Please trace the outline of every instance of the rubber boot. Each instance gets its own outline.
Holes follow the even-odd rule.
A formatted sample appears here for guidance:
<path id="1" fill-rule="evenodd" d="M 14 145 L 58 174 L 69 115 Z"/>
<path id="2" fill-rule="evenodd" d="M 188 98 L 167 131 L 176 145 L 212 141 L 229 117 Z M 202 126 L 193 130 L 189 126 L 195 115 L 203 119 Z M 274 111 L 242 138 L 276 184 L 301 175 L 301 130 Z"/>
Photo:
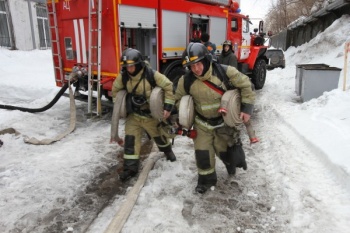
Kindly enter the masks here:
<path id="1" fill-rule="evenodd" d="M 119 179 L 123 182 L 124 182 L 137 175 L 139 166 L 139 159 L 124 159 L 123 170 L 124 171 L 119 174 Z"/>
<path id="2" fill-rule="evenodd" d="M 204 193 L 213 186 L 215 186 L 217 182 L 217 175 L 215 171 L 213 173 L 206 175 L 202 175 L 198 174 L 198 183 L 195 189 L 195 191 L 202 194 Z"/>
<path id="3" fill-rule="evenodd" d="M 170 160 L 172 162 L 176 161 L 176 157 L 172 150 L 168 151 L 163 153 L 165 154 L 167 160 Z"/>

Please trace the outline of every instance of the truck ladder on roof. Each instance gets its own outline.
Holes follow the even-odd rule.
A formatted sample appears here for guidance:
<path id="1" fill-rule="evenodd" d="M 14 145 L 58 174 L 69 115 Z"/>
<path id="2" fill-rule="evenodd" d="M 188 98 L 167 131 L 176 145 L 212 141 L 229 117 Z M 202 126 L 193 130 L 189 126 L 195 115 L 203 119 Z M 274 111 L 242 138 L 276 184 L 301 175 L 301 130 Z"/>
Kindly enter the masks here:
<path id="1" fill-rule="evenodd" d="M 48 16 L 50 24 L 50 31 L 49 29 L 51 40 L 51 44 L 53 63 L 56 80 L 56 83 L 61 83 L 63 86 L 64 82 L 64 77 L 62 64 L 62 60 L 58 30 L 57 16 L 56 11 L 56 5 L 55 1 L 51 1 L 51 4 L 47 4 L 47 8 Z"/>
<path id="2" fill-rule="evenodd" d="M 88 113 L 93 113 L 101 117 L 102 112 L 101 101 L 101 37 L 102 15 L 102 0 L 89 0 L 89 39 L 88 37 L 89 45 L 88 70 Z M 96 110 L 94 111 L 92 110 L 93 106 L 93 92 L 95 86 L 97 91 L 96 102 Z M 94 74 L 96 74 L 96 78 L 94 78 Z"/>

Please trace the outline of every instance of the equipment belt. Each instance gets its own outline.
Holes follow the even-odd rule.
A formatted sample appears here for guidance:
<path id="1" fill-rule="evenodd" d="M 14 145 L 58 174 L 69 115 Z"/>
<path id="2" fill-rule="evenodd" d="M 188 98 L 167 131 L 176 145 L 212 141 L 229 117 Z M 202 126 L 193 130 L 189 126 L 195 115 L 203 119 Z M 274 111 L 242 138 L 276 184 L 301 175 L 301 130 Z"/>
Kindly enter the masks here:
<path id="1" fill-rule="evenodd" d="M 203 121 L 207 123 L 212 126 L 216 126 L 222 124 L 224 121 L 222 117 L 222 116 L 217 117 L 213 118 L 207 118 L 203 116 L 197 112 L 196 111 L 197 116 Z"/>
<path id="2" fill-rule="evenodd" d="M 148 109 L 140 110 L 142 109 L 136 109 L 136 108 L 132 111 L 134 111 L 134 113 L 138 114 L 138 115 L 147 117 L 151 117 L 151 111 Z"/>

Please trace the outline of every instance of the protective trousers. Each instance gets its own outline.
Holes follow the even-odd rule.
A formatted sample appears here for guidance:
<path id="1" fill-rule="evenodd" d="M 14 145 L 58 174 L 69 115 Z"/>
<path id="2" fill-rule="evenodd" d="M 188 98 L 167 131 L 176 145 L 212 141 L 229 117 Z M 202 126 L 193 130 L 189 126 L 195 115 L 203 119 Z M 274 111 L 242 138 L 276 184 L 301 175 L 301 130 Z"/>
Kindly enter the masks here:
<path id="1" fill-rule="evenodd" d="M 154 140 L 158 147 L 161 152 L 166 152 L 171 151 L 171 145 L 170 141 L 166 138 L 161 136 L 157 128 L 159 121 L 153 118 L 139 115 L 134 113 L 129 115 L 126 119 L 125 134 L 124 156 L 124 160 L 129 159 L 138 160 L 140 156 L 141 142 L 142 136 L 145 130 L 150 137 Z"/>
<path id="2" fill-rule="evenodd" d="M 231 127 L 228 134 L 227 134 L 230 140 L 226 137 L 226 127 L 214 128 L 207 128 L 197 125 L 196 129 L 197 131 L 197 136 L 194 140 L 195 153 L 196 163 L 201 184 L 216 185 L 215 159 L 215 155 L 219 156 L 220 159 L 228 157 L 228 147 L 232 143 L 239 142 L 239 131 Z"/>

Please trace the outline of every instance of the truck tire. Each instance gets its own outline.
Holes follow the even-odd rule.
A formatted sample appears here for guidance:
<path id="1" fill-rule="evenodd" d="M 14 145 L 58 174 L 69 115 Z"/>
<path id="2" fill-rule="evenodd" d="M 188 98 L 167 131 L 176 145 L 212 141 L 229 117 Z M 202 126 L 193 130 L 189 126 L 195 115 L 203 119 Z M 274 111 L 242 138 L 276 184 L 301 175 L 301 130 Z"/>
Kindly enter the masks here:
<path id="1" fill-rule="evenodd" d="M 173 82 L 173 89 L 174 93 L 177 87 L 177 84 L 180 77 L 185 74 L 185 70 L 182 65 L 181 60 L 177 60 L 168 64 L 164 67 L 162 72 L 169 80 Z"/>
<path id="2" fill-rule="evenodd" d="M 254 66 L 251 76 L 252 83 L 254 84 L 256 90 L 262 89 L 264 85 L 266 78 L 266 63 L 264 59 L 260 58 L 258 58 Z"/>

